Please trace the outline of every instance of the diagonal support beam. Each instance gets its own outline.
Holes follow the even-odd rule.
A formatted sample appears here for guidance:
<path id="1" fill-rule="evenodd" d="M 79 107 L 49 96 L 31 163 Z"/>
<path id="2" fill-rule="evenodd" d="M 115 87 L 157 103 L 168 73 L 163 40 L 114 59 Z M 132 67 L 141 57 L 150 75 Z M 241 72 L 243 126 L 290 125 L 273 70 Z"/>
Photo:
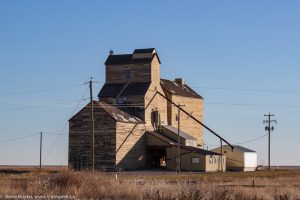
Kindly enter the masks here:
<path id="1" fill-rule="evenodd" d="M 232 145 L 226 140 L 218 134 L 204 124 L 200 121 L 190 114 L 185 110 L 171 100 L 169 99 L 163 94 L 157 91 L 155 95 L 158 94 L 164 98 L 169 102 L 171 103 L 179 109 L 186 114 L 195 121 L 201 125 L 210 132 L 230 146 L 233 151 L 234 147 L 233 145 Z"/>
<path id="2" fill-rule="evenodd" d="M 123 141 L 122 143 L 117 150 L 116 153 L 118 153 L 118 152 L 127 140 L 128 138 L 132 133 L 138 124 L 135 124 L 134 126 L 126 137 Z"/>

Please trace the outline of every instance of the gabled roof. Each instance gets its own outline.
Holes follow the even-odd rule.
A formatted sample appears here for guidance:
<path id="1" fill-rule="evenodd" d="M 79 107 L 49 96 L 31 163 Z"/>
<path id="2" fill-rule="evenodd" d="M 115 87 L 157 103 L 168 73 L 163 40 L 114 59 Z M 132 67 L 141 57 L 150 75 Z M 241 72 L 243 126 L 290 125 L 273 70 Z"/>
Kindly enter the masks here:
<path id="1" fill-rule="evenodd" d="M 234 149 L 232 150 L 238 150 L 244 152 L 251 152 L 255 153 L 256 151 L 250 149 L 237 145 L 233 145 Z M 227 145 L 223 145 L 224 150 L 226 148 L 231 149 L 231 147 Z M 216 147 L 218 148 L 212 149 L 213 151 L 221 149 L 219 148 L 221 147 Z"/>
<path id="2" fill-rule="evenodd" d="M 161 82 L 161 87 L 166 91 L 173 95 L 183 96 L 184 97 L 199 98 L 204 99 L 199 94 L 192 89 L 186 84 L 180 85 L 182 84 L 177 83 L 177 82 L 165 79 L 161 79 L 160 84 Z"/>
<path id="3" fill-rule="evenodd" d="M 95 107 L 98 107 L 104 110 L 108 114 L 116 120 L 116 121 L 130 123 L 141 123 L 144 122 L 140 119 L 125 112 L 121 110 L 115 106 L 107 103 L 103 101 L 95 101 Z"/>
<path id="4" fill-rule="evenodd" d="M 115 97 L 118 95 L 124 97 L 128 96 L 141 95 L 145 95 L 151 83 L 149 82 L 132 82 L 127 85 L 127 87 L 126 84 L 127 83 L 106 83 L 102 88 L 98 95 L 99 98 L 104 97 Z M 123 92 L 122 89 L 124 88 L 124 89 Z M 126 88 L 125 89 L 124 87 L 126 86 Z M 119 94 L 121 92 L 123 93 Z"/>
<path id="5" fill-rule="evenodd" d="M 235 147 L 233 148 L 244 152 L 256 152 L 252 150 L 238 145 L 232 145 Z M 228 146 L 228 145 L 227 144 L 227 146 Z"/>
<path id="6" fill-rule="evenodd" d="M 109 55 L 106 61 L 105 60 L 105 65 L 120 65 L 137 64 L 151 64 L 152 61 L 155 56 L 157 56 L 159 63 L 161 63 L 157 53 L 156 52 L 155 48 L 149 48 L 145 49 L 135 49 L 133 53 L 133 54 L 121 54 Z M 146 53 L 152 53 L 153 55 L 152 57 L 148 58 L 133 58 L 133 55 L 134 54 L 143 54 Z"/>
<path id="7" fill-rule="evenodd" d="M 141 123 L 145 123 L 142 120 L 125 112 L 121 110 L 116 106 L 109 104 L 103 101 L 93 101 L 94 105 L 94 110 L 96 113 L 97 109 L 99 109 L 103 110 L 105 112 L 112 118 L 116 121 L 118 122 L 131 123 L 137 124 Z M 73 116 L 69 121 L 70 121 L 76 116 L 91 106 L 91 103 L 88 103 L 88 104 Z"/>

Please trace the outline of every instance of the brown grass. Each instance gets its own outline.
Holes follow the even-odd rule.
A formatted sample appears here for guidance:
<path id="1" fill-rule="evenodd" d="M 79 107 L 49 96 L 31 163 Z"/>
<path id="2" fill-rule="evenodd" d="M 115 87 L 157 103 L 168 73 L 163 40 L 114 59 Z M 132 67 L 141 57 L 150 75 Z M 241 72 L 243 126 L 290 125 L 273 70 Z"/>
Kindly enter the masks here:
<path id="1" fill-rule="evenodd" d="M 23 173 L 19 173 L 14 171 L 0 171 L 0 195 L 8 194 L 13 195 L 23 194 L 24 195 L 73 195 L 78 199 L 122 199 L 171 200 L 180 199 L 184 200 L 203 199 L 214 199 L 218 200 L 235 199 L 254 199 L 274 199 L 278 200 L 293 199 L 300 199 L 300 171 L 283 171 L 261 172 L 233 173 L 185 173 L 178 175 L 171 173 L 152 173 L 140 172 L 120 173 L 116 181 L 115 174 L 111 173 L 91 172 L 76 172 L 64 170 L 44 170 L 40 173 L 38 170 L 16 169 Z"/>

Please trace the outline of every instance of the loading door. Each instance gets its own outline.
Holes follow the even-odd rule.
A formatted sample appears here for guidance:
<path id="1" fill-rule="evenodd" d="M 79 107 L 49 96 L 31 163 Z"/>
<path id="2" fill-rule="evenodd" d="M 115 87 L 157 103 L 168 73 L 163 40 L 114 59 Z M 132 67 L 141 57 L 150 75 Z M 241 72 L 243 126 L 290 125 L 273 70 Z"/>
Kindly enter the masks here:
<path id="1" fill-rule="evenodd" d="M 166 148 L 148 148 L 147 155 L 147 164 L 149 168 L 154 169 L 166 169 Z"/>

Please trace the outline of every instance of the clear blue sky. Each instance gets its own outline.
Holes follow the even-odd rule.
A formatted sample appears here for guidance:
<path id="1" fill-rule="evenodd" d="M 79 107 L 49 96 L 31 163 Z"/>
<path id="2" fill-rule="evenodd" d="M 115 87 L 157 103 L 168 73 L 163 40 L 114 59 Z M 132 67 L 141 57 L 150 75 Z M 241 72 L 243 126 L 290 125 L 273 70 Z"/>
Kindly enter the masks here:
<path id="1" fill-rule="evenodd" d="M 36 90 L 82 84 L 91 76 L 100 82 L 94 87 L 96 94 L 104 82 L 104 62 L 111 48 L 117 53 L 130 53 L 136 48 L 156 47 L 162 62 L 160 76 L 171 79 L 181 76 L 205 98 L 205 123 L 233 143 L 249 140 L 264 135 L 263 115 L 269 112 L 275 113 L 278 123 L 272 136 L 272 165 L 300 165 L 300 157 L 295 155 L 300 152 L 299 140 L 300 104 L 300 62 L 299 58 L 300 42 L 300 1 L 294 1 L 161 1 L 84 1 L 33 1 L 1 0 L 0 5 L 0 130 L 0 141 L 36 133 L 40 131 L 57 134 L 61 133 L 68 134 L 68 127 L 63 129 L 87 86 L 76 86 L 59 90 L 18 94 L 5 94 L 10 93 Z M 38 164 L 38 134 L 24 139 L 0 143 L 0 164 Z M 44 162 L 46 164 L 67 164 L 67 135 L 61 135 L 53 149 Z M 267 137 L 243 145 L 259 152 L 259 163 L 267 163 Z M 48 153 L 58 135 L 45 135 L 43 157 Z M 209 144 L 218 144 L 218 140 L 205 131 L 205 142 Z M 252 89 L 269 91 L 237 90 L 231 89 Z M 211 89 L 213 88 L 228 88 L 231 90 Z M 79 108 L 86 104 L 87 100 L 80 104 Z"/>

